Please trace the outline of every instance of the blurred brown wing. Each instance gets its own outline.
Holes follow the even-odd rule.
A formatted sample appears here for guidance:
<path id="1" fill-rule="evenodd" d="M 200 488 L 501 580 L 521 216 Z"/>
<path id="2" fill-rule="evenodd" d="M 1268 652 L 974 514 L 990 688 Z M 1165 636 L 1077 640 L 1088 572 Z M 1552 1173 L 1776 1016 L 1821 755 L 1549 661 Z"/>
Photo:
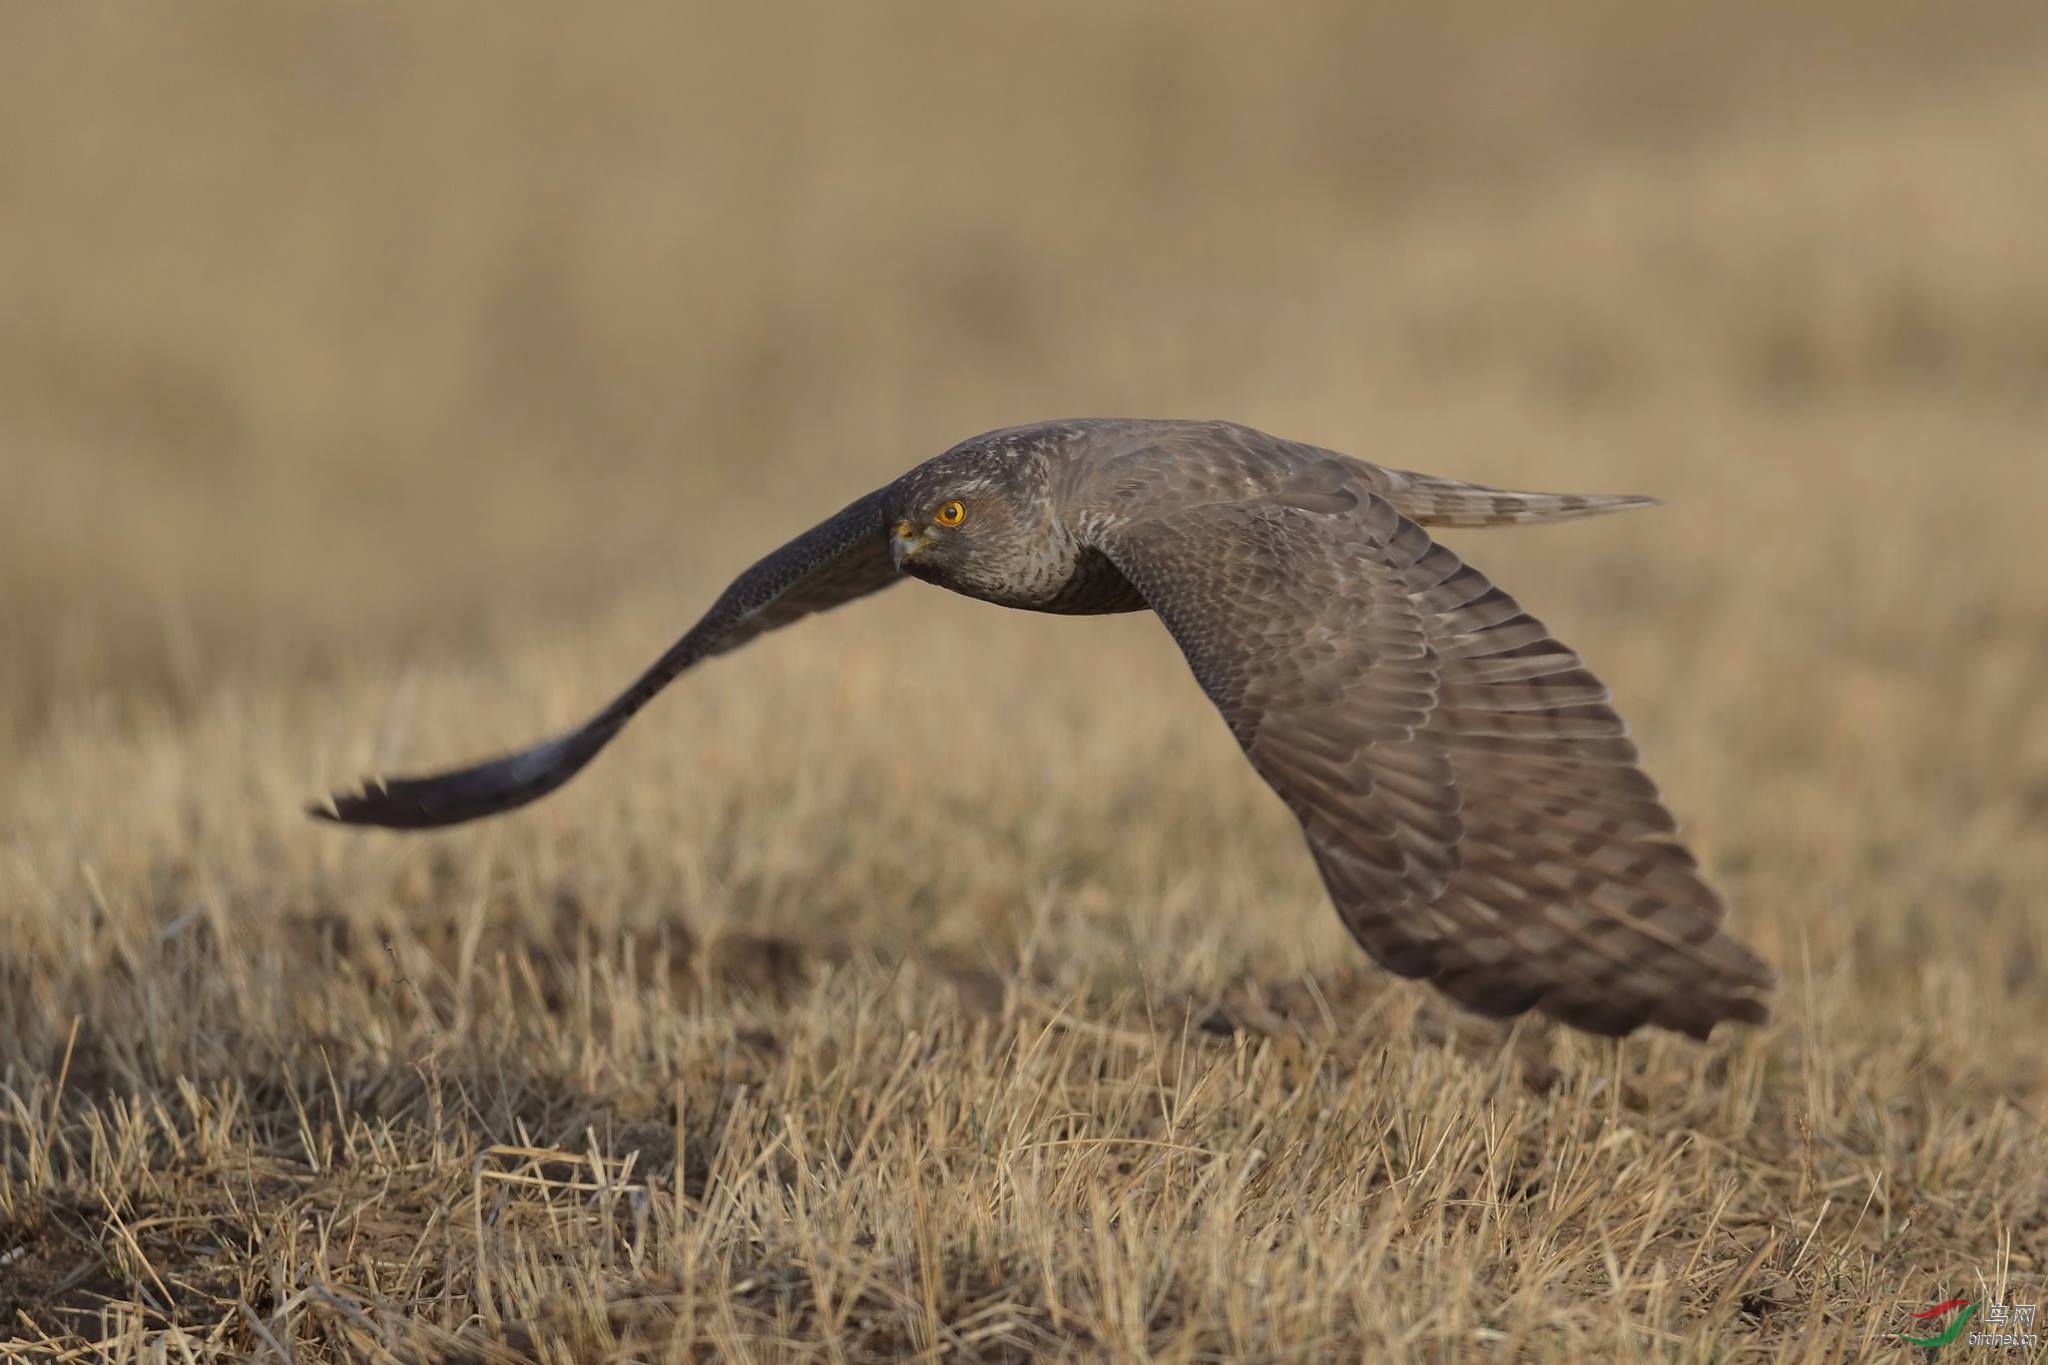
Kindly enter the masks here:
<path id="1" fill-rule="evenodd" d="M 309 806 L 310 815 L 341 823 L 402 828 L 427 828 L 451 825 L 516 808 L 555 790 L 587 764 L 656 693 L 692 665 L 810 614 L 852 601 L 899 581 L 888 547 L 884 489 L 871 493 L 767 556 L 739 576 L 700 620 L 629 687 L 580 728 L 518 752 L 466 768 L 420 777 L 367 781 L 359 792 L 334 795 L 330 805 Z"/>
<path id="2" fill-rule="evenodd" d="M 1325 489 L 1306 497 L 1202 505 L 1117 526 L 1101 535 L 1102 549 L 1162 617 L 1257 770 L 1293 809 L 1344 923 L 1376 959 L 1402 975 L 1426 978 L 1462 1005 L 1498 1017 L 1537 1008 L 1581 1029 L 1619 1035 L 1647 1022 L 1704 1037 L 1720 1019 L 1762 1020 L 1772 973 L 1720 927 L 1724 906 L 1699 877 L 1599 680 L 1512 599 L 1372 492 L 1354 486 L 1348 504 Z"/>

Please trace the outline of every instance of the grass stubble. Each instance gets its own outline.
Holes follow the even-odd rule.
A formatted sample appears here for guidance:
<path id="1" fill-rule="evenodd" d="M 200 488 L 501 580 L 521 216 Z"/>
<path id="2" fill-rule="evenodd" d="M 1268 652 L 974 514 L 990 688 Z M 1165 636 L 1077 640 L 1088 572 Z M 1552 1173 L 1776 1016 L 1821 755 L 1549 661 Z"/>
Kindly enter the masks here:
<path id="1" fill-rule="evenodd" d="M 182 64 L 275 117 L 253 127 L 212 109 L 128 31 L 25 16 L 48 61 L 7 97 L 70 116 L 71 145 L 9 144 L 32 195 L 0 362 L 17 525 L 0 549 L 9 650 L 0 733 L 0 1355 L 66 1359 L 1317 1358 L 1737 1361 L 1886 1357 L 1909 1309 L 1947 1298 L 2048 1300 L 2048 1131 L 2043 1131 L 2048 793 L 2044 196 L 2048 54 L 2013 10 L 1947 10 L 1940 43 L 1870 25 L 1846 58 L 1788 86 L 1740 63 L 1761 9 L 1697 34 L 1586 5 L 1573 42 L 1528 46 L 1534 130 L 1511 176 L 1482 155 L 1515 119 L 1389 66 L 1370 91 L 1314 64 L 1315 31 L 1139 6 L 1029 129 L 975 103 L 928 123 L 890 72 L 944 81 L 955 20 L 924 9 L 783 53 L 836 136 L 775 112 L 734 133 L 754 170 L 688 145 L 686 167 L 780 226 L 759 265 L 631 129 L 734 93 L 777 32 L 723 33 L 745 59 L 701 95 L 656 94 L 636 41 L 539 42 L 543 20 L 513 20 L 481 56 L 424 9 L 298 47 L 277 19 L 224 9 Z M 1126 409 L 1233 416 L 1403 465 L 1510 484 L 1655 492 L 1669 507 L 1600 523 L 1457 538 L 1608 678 L 1743 934 L 1782 970 L 1776 1019 L 1699 1045 L 1478 1023 L 1370 967 L 1334 921 L 1285 812 L 1255 781 L 1152 621 L 1037 621 L 908 586 L 693 673 L 584 779 L 529 813 L 431 838 L 347 835 L 302 820 L 300 801 L 358 773 L 480 754 L 577 719 L 658 649 L 745 559 L 959 434 L 1011 419 Z M 542 125 L 517 176 L 452 139 L 439 99 Z M 1616 141 L 1620 114 L 1668 106 L 1609 74 L 1669 49 L 1695 121 Z M 251 72 L 401 53 L 358 105 Z M 391 185 L 457 210 L 398 238 L 419 279 L 372 253 Z M 1292 132 L 1259 97 L 1291 60 L 1336 127 Z M 1032 160 L 1095 216 L 1062 219 L 1037 195 L 979 212 Z M 1220 82 L 1261 135 L 1231 143 L 1173 73 Z M 206 195 L 150 182 L 148 148 L 183 131 Z M 1020 69 L 1072 36 L 989 18 Z M 1120 91 L 1097 78 L 1165 34 L 1176 59 Z M 1343 149 L 1390 122 L 1424 145 L 1353 165 Z M 324 131 L 328 181 L 280 175 L 287 150 Z M 1216 191 L 1216 164 L 1292 209 L 1283 219 Z M 612 169 L 565 199 L 544 186 L 592 159 Z M 102 180 L 133 196 L 77 231 Z M 963 161 L 955 136 L 1013 150 Z"/>

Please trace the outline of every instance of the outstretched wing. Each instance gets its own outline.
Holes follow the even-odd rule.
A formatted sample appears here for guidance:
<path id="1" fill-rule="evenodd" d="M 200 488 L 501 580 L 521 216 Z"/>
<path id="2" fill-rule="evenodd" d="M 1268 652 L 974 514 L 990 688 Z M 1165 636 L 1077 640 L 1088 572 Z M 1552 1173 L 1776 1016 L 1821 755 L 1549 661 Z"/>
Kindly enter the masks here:
<path id="1" fill-rule="evenodd" d="M 1376 959 L 1399 974 L 1427 979 L 1465 1007 L 1499 1017 L 1537 1008 L 1581 1029 L 1618 1036 L 1648 1022 L 1703 1038 L 1720 1019 L 1762 1020 L 1773 974 L 1721 927 L 1724 905 L 1699 876 L 1600 681 L 1535 618 L 1374 492 L 1356 483 L 1240 502 L 1209 502 L 1114 526 L 1100 534 L 1100 547 L 1162 617 L 1256 769 L 1294 811 L 1343 921 Z"/>
<path id="2" fill-rule="evenodd" d="M 655 694 L 691 665 L 815 612 L 826 610 L 887 587 L 899 578 L 888 549 L 884 490 L 877 490 L 786 544 L 742 573 L 698 622 L 630 686 L 581 727 L 530 748 L 474 766 L 428 776 L 367 781 L 359 792 L 334 795 L 330 805 L 309 806 L 309 813 L 335 822 L 396 828 L 432 828 L 459 823 L 522 806 L 556 789 L 586 765 Z"/>

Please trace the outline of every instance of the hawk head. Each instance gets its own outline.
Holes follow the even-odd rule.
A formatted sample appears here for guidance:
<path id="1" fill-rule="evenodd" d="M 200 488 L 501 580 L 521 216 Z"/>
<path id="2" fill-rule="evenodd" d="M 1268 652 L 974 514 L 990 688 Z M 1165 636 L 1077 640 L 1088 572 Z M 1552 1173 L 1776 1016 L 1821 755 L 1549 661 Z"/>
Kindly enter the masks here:
<path id="1" fill-rule="evenodd" d="M 913 470 L 894 487 L 889 509 L 890 551 L 896 565 L 905 574 L 984 600 L 1024 604 L 1043 599 L 1064 582 L 1072 570 L 1072 546 L 1057 531 L 1048 494 L 1046 465 L 1032 451 L 979 437 Z"/>

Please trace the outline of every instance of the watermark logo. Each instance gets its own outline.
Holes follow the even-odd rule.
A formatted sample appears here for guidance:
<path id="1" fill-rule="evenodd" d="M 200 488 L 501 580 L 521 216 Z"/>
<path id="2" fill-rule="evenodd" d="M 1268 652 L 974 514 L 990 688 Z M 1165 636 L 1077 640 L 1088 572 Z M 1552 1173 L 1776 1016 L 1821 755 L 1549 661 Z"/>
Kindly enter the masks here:
<path id="1" fill-rule="evenodd" d="M 1930 1329 L 1938 1326 L 1937 1320 L 1957 1309 L 1961 1310 L 1953 1320 L 1936 1335 L 1920 1336 L 1898 1333 L 1896 1338 L 1906 1344 L 1934 1351 L 1951 1344 L 1963 1331 L 1980 1305 L 1962 1298 L 1954 1298 L 1923 1311 L 1911 1315 L 1916 1323 L 1925 1323 Z"/>
<path id="2" fill-rule="evenodd" d="M 2037 1304 L 1988 1304 L 1957 1297 L 1911 1315 L 1916 1325 L 1914 1331 L 1896 1333 L 1894 1338 L 1903 1344 L 1926 1349 L 1930 1354 L 1960 1341 L 1975 1347 L 1989 1347 L 2038 1352 L 2041 1342 L 2034 1330 Z M 1983 1309 L 1979 1330 L 1965 1332 Z"/>

